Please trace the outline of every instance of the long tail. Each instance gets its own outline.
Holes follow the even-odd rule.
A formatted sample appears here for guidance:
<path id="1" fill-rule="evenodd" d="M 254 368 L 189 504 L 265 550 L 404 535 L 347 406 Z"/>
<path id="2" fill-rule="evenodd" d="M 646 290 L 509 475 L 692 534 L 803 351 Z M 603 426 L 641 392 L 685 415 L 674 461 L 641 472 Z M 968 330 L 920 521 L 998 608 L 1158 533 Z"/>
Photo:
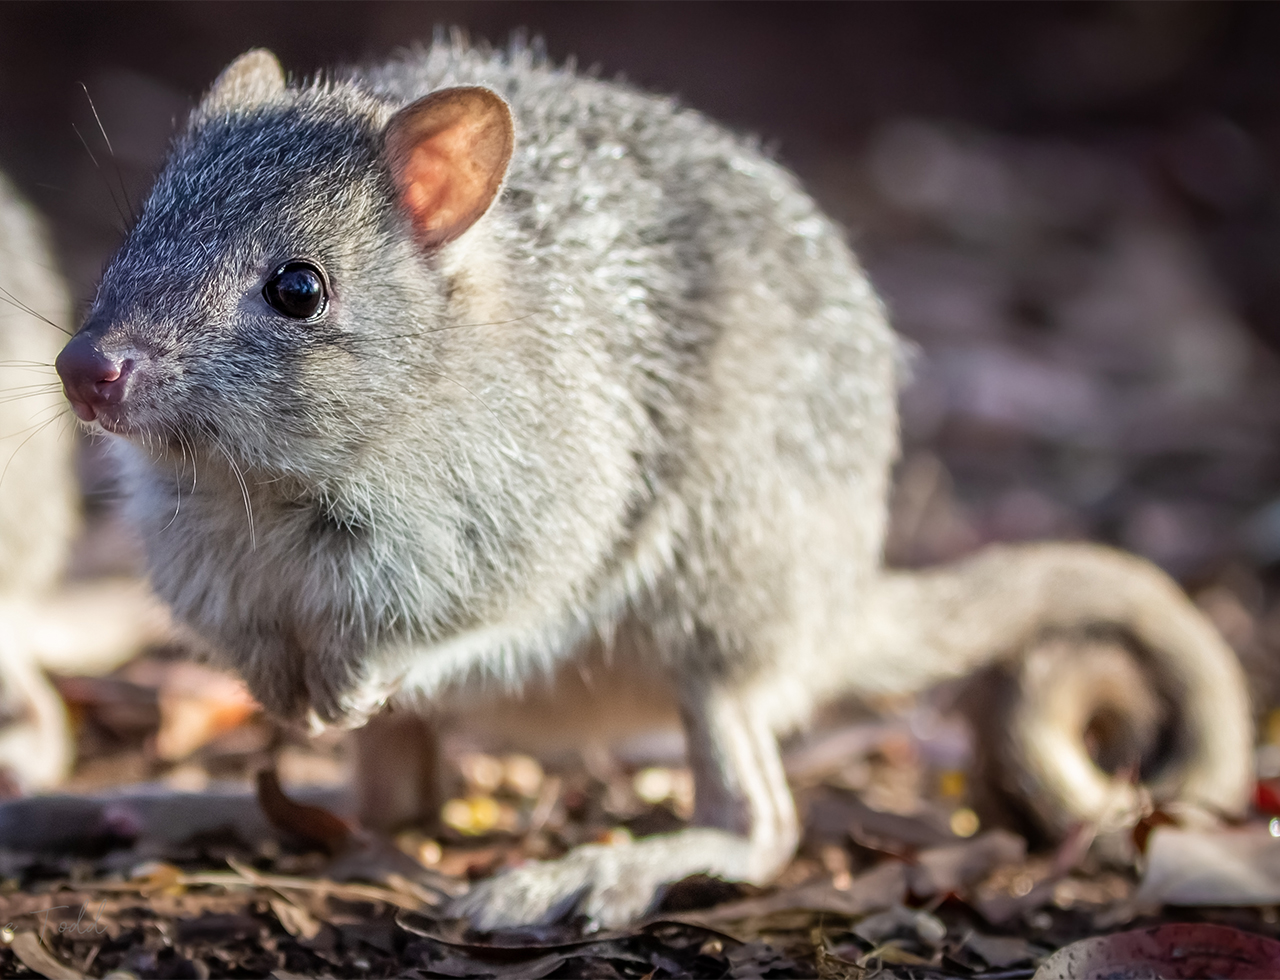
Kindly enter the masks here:
<path id="1" fill-rule="evenodd" d="M 1062 831 L 1076 820 L 1108 821 L 1134 801 L 1132 781 L 1105 773 L 1090 756 L 1083 736 L 1095 710 L 1134 710 L 1133 728 L 1149 727 L 1150 695 L 1125 691 L 1131 681 L 1109 656 L 1120 641 L 1133 650 L 1142 674 L 1173 710 L 1174 744 L 1154 778 L 1155 795 L 1219 812 L 1239 812 L 1246 806 L 1253 783 L 1253 725 L 1245 679 L 1236 655 L 1169 577 L 1141 559 L 1095 545 L 1049 544 L 993 547 L 957 564 L 920 572 L 887 574 L 870 606 L 875 615 L 867 638 L 872 647 L 867 663 L 910 663 L 903 677 L 888 677 L 886 687 L 917 689 L 940 680 L 965 676 L 996 661 L 1014 665 L 1017 704 L 1001 716 L 1005 760 L 1023 771 L 1014 775 L 1015 787 L 1050 830 Z"/>

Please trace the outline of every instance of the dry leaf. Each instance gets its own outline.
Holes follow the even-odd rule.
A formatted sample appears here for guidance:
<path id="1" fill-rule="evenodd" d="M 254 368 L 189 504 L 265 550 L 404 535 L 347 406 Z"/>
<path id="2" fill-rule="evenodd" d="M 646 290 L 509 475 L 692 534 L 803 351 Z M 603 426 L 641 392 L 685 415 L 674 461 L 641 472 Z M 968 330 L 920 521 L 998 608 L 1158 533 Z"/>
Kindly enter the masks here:
<path id="1" fill-rule="evenodd" d="M 158 861 L 149 861 L 133 869 L 129 883 L 136 884 L 144 894 L 150 891 L 159 891 L 169 895 L 180 895 L 185 889 L 183 882 L 184 872 L 175 865 Z"/>
<path id="2" fill-rule="evenodd" d="M 1022 837 L 1008 831 L 996 829 L 959 843 L 922 850 L 909 871 L 910 890 L 915 896 L 926 897 L 959 892 L 983 879 L 998 866 L 1016 863 L 1025 858 L 1026 842 Z"/>
<path id="3" fill-rule="evenodd" d="M 10 945 L 16 956 L 27 968 L 49 980 L 85 980 L 85 975 L 55 957 L 43 944 L 34 931 L 25 931 L 16 934 Z"/>
<path id="4" fill-rule="evenodd" d="M 185 758 L 218 736 L 237 727 L 259 712 L 260 708 L 241 681 L 197 664 L 181 663 L 170 667 L 163 675 L 159 693 L 160 725 L 156 738 L 156 750 L 158 757 L 169 762 Z"/>
<path id="5" fill-rule="evenodd" d="M 376 835 L 320 807 L 298 803 L 285 795 L 273 770 L 267 769 L 258 773 L 258 803 L 272 825 L 322 847 L 332 857 L 327 869 L 328 875 L 338 881 L 363 880 L 386 883 L 393 881 L 400 883 L 408 882 L 428 890 L 414 889 L 411 894 L 428 903 L 442 895 L 452 894 L 463 888 L 462 884 L 435 870 L 427 869 L 389 840 Z"/>
<path id="6" fill-rule="evenodd" d="M 1032 962 L 1045 953 L 1023 938 L 1014 936 L 994 936 L 975 933 L 964 938 L 964 946 L 982 958 L 993 969 L 998 970 L 1007 969 Z"/>
<path id="7" fill-rule="evenodd" d="M 334 855 L 349 847 L 356 829 L 352 824 L 321 807 L 298 803 L 285 795 L 273 770 L 265 769 L 259 772 L 257 780 L 257 797 L 260 808 L 271 824 L 278 829 L 324 848 L 329 854 Z"/>
<path id="8" fill-rule="evenodd" d="M 1048 959 L 1034 975 L 1034 980 L 1091 980 L 1160 977 L 1166 980 L 1180 980 L 1203 977 L 1273 980 L 1280 977 L 1280 942 L 1225 926 L 1196 923 L 1177 923 L 1086 939 L 1062 948 Z"/>
<path id="9" fill-rule="evenodd" d="M 827 881 L 806 884 L 760 896 L 722 904 L 708 909 L 676 914 L 664 914 L 661 919 L 719 929 L 726 923 L 758 918 L 797 909 L 851 916 L 859 916 L 902 903 L 907 897 L 907 869 L 900 861 L 890 860 L 882 862 L 872 869 L 851 879 L 848 888 L 836 889 Z"/>
<path id="10" fill-rule="evenodd" d="M 308 912 L 300 907 L 281 898 L 274 898 L 269 901 L 270 907 L 284 929 L 293 936 L 307 940 L 314 939 L 319 933 L 323 924 Z"/>
<path id="11" fill-rule="evenodd" d="M 904 949 L 895 942 L 889 942 L 861 956 L 856 962 L 859 967 L 866 968 L 874 963 L 890 965 L 917 966 L 928 966 L 932 961 Z"/>
<path id="12" fill-rule="evenodd" d="M 1186 829 L 1159 825 L 1153 829 L 1148 839 L 1146 868 L 1134 901 L 1138 907 L 1217 905 L 1244 906 L 1280 904 L 1280 839 L 1273 837 L 1266 826 L 1212 830 Z"/>

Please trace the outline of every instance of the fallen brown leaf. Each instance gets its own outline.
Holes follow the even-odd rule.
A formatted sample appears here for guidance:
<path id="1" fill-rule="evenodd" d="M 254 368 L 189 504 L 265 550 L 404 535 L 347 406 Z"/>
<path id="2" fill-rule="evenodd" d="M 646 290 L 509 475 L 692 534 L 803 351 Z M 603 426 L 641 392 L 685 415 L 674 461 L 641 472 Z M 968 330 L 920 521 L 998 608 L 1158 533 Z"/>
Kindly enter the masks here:
<path id="1" fill-rule="evenodd" d="M 286 796 L 273 769 L 263 769 L 257 775 L 257 797 L 260 808 L 271 824 L 278 829 L 322 848 L 331 855 L 337 855 L 349 847 L 358 830 L 354 824 L 321 807 L 299 803 Z"/>
<path id="2" fill-rule="evenodd" d="M 1188 980 L 1201 977 L 1216 977 L 1225 980 L 1248 978 L 1255 980 L 1273 980 L 1280 977 L 1280 942 L 1227 926 L 1198 923 L 1174 923 L 1156 927 L 1085 939 L 1064 947 L 1050 957 L 1034 975 L 1034 980 L 1101 980 L 1107 978 L 1161 977 L 1167 980 Z"/>
<path id="3" fill-rule="evenodd" d="M 1004 830 L 993 830 L 962 842 L 920 851 L 914 863 L 909 866 L 908 879 L 911 893 L 923 898 L 960 892 L 975 884 L 1000 865 L 1011 864 L 1021 861 L 1026 854 L 1026 842 L 1021 836 Z"/>
<path id="4" fill-rule="evenodd" d="M 158 697 L 160 723 L 156 738 L 156 753 L 160 759 L 171 762 L 184 759 L 217 737 L 237 727 L 261 711 L 242 681 L 194 663 L 181 662 L 170 666 L 162 676 Z"/>
<path id="5" fill-rule="evenodd" d="M 265 769 L 258 773 L 258 799 L 263 812 L 275 827 L 322 847 L 332 858 L 326 871 L 337 881 L 363 880 L 378 882 L 411 894 L 423 904 L 435 904 L 441 896 L 458 894 L 466 889 L 466 884 L 421 864 L 396 846 L 393 841 L 371 832 L 320 807 L 298 803 L 285 795 L 273 770 Z"/>
<path id="6" fill-rule="evenodd" d="M 703 910 L 664 916 L 668 920 L 707 927 L 722 928 L 725 924 L 798 909 L 850 916 L 859 916 L 903 902 L 907 895 L 907 868 L 900 861 L 890 860 L 880 863 L 871 870 L 852 878 L 847 888 L 836 889 L 828 881 L 814 882 L 760 896 L 727 903 Z"/>

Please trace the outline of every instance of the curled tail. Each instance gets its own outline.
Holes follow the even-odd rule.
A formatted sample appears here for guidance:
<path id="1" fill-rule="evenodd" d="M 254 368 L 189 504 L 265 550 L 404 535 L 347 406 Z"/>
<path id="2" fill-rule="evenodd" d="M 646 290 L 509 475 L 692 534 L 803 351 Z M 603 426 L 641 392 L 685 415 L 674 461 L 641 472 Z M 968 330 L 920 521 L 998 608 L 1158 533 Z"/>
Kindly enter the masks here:
<path id="1" fill-rule="evenodd" d="M 1143 560 L 1095 545 L 1046 544 L 992 547 L 969 559 L 936 569 L 886 575 L 872 604 L 871 663 L 910 663 L 904 676 L 888 678 L 890 686 L 915 689 L 945 679 L 977 674 L 970 699 L 988 758 L 1001 770 L 1002 787 L 1021 799 L 1050 833 L 1060 834 L 1078 820 L 1111 824 L 1138 801 L 1132 771 L 1106 772 L 1105 747 L 1089 746 L 1090 739 L 1120 732 L 1147 749 L 1162 740 L 1158 755 L 1143 757 L 1141 772 L 1156 800 L 1185 802 L 1211 811 L 1233 813 L 1245 808 L 1253 782 L 1253 726 L 1245 678 L 1235 653 L 1169 577 Z M 1160 711 L 1167 710 L 1164 739 L 1157 739 Z"/>

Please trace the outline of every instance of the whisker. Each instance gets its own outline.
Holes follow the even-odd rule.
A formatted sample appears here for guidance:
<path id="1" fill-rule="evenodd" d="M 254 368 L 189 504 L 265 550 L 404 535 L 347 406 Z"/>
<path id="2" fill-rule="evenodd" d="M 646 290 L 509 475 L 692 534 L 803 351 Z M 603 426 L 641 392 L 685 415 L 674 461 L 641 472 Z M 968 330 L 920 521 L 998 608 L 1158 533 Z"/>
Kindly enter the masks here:
<path id="1" fill-rule="evenodd" d="M 434 377 L 438 377 L 460 388 L 477 400 L 497 421 L 502 422 L 501 418 L 482 397 L 462 383 L 444 373 L 414 368 L 420 373 Z M 395 363 L 404 363 L 391 355 L 372 352 L 366 352 L 369 356 L 378 358 Z"/>
<path id="2" fill-rule="evenodd" d="M 61 386 L 60 381 L 51 381 L 32 382 L 28 384 L 0 387 L 0 394 L 4 394 L 12 392 L 45 391 L 53 391 L 58 390 Z"/>
<path id="3" fill-rule="evenodd" d="M 229 452 L 220 441 L 215 441 L 215 445 L 227 460 L 240 486 L 247 516 L 251 545 L 251 551 L 256 551 L 256 538 L 250 497 L 246 482 L 239 467 Z"/>
<path id="4" fill-rule="evenodd" d="M 21 311 L 39 320 L 70 337 L 73 333 L 28 306 L 1 285 L 0 288 L 0 299 L 4 300 Z"/>
<path id="5" fill-rule="evenodd" d="M 52 390 L 60 386 L 61 382 L 49 380 L 49 381 L 32 382 L 28 384 L 13 386 L 12 387 L 0 388 L 0 392 L 28 390 L 35 389 Z"/>
<path id="6" fill-rule="evenodd" d="M 10 455 L 4 467 L 0 472 L 0 485 L 2 485 L 8 470 L 14 459 L 24 446 L 39 434 L 39 433 L 62 417 L 62 413 L 60 413 L 34 427 L 34 429 L 13 451 Z"/>
<path id="7" fill-rule="evenodd" d="M 92 98 L 86 84 L 81 81 L 81 87 L 84 92 L 101 134 L 108 149 L 110 155 L 114 157 L 114 150 L 106 133 Z"/>
<path id="8" fill-rule="evenodd" d="M 0 434 L 0 441 L 16 438 L 43 424 L 40 416 L 48 412 L 53 412 L 56 416 L 67 412 L 69 407 L 65 404 L 51 404 L 33 414 L 31 424 L 16 431 Z"/>
<path id="9" fill-rule="evenodd" d="M 131 222 L 136 222 L 136 217 L 123 179 L 123 175 L 107 133 L 86 84 L 82 82 L 81 84 L 103 140 L 113 161 L 115 171 L 121 194 L 125 204 L 128 208 Z"/>
<path id="10" fill-rule="evenodd" d="M 116 196 L 115 191 L 85 139 L 76 125 L 72 123 L 72 128 L 89 155 L 92 162 L 109 195 L 122 223 L 127 226 L 129 220 L 125 214 L 120 202 Z"/>
<path id="11" fill-rule="evenodd" d="M 0 405 L 12 404 L 27 399 L 38 397 L 46 394 L 50 395 L 54 394 L 54 389 L 47 389 L 14 394 L 6 394 L 0 395 Z"/>
<path id="12" fill-rule="evenodd" d="M 100 169 L 98 162 L 91 149 L 76 125 L 73 122 L 71 125 L 73 130 L 77 135 L 95 167 L 95 168 Z"/>
<path id="13" fill-rule="evenodd" d="M 460 388 L 476 400 L 502 425 L 504 432 L 510 434 L 509 429 L 501 417 L 485 400 L 474 391 L 455 379 L 444 373 L 415 368 L 419 373 L 434 377 L 438 377 Z M 369 356 L 379 358 L 394 363 L 404 363 L 393 356 L 374 352 L 365 352 Z"/>
<path id="14" fill-rule="evenodd" d="M 177 441 L 182 453 L 181 467 L 181 474 L 185 475 L 186 469 L 189 461 L 192 471 L 192 477 L 189 495 L 194 495 L 197 484 L 196 478 L 197 474 L 196 466 L 197 456 L 194 445 L 188 439 L 179 428 L 171 424 L 166 427 L 173 437 Z"/>
<path id="15" fill-rule="evenodd" d="M 26 385 L 14 386 L 6 388 L 0 389 L 0 394 L 5 394 L 21 392 L 50 392 L 55 391 L 61 386 L 56 382 L 42 382 Z"/>
<path id="16" fill-rule="evenodd" d="M 535 311 L 522 316 L 504 320 L 473 323 L 449 324 L 398 335 L 382 335 L 359 338 L 363 341 L 374 341 L 412 339 L 422 336 L 451 330 L 495 326 L 501 326 L 526 320 L 535 315 Z"/>
<path id="17" fill-rule="evenodd" d="M 194 495 L 197 485 L 197 456 L 194 445 L 189 442 L 186 436 L 179 433 L 179 440 L 183 447 L 184 459 L 189 448 L 191 457 L 192 477 L 190 494 Z"/>
<path id="18" fill-rule="evenodd" d="M 502 423 L 505 430 L 505 424 L 501 418 L 488 404 L 485 400 L 465 385 L 449 376 L 439 372 L 424 371 L 422 372 L 431 376 L 438 377 L 451 383 L 462 389 L 478 401 L 499 423 Z"/>
<path id="19" fill-rule="evenodd" d="M 172 516 L 167 524 L 161 529 L 161 533 L 168 530 L 175 522 L 180 514 L 181 504 L 181 470 L 178 469 L 178 464 L 175 460 L 175 492 L 176 496 L 175 509 Z M 183 447 L 182 465 L 185 470 L 186 454 L 185 444 Z M 176 436 L 177 434 L 181 443 L 181 437 L 176 431 L 171 429 Z"/>

